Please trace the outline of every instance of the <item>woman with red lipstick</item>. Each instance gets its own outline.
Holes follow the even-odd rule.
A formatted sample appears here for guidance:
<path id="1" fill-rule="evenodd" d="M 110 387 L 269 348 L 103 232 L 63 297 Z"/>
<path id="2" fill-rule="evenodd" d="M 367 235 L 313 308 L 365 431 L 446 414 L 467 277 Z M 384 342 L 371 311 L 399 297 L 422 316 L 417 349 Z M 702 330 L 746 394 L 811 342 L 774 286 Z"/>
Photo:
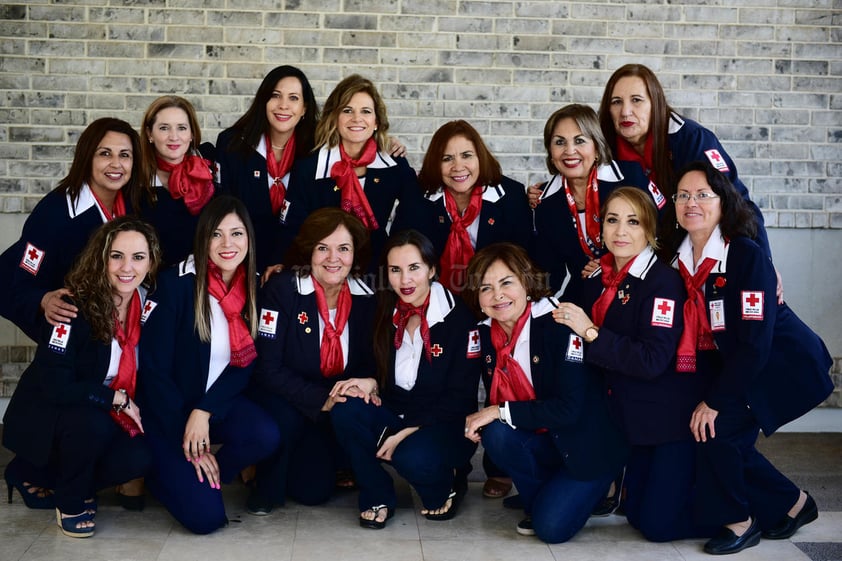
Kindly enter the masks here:
<path id="1" fill-rule="evenodd" d="M 462 301 L 436 281 L 436 256 L 431 242 L 416 230 L 405 230 L 391 236 L 385 245 L 381 271 L 388 280 L 390 289 L 381 292 L 374 329 L 374 353 L 377 364 L 377 376 L 354 378 L 338 383 L 331 393 L 335 396 L 348 395 L 355 387 L 371 394 L 372 399 L 349 399 L 335 405 L 331 411 L 333 426 L 350 459 L 359 489 L 360 526 L 380 530 L 395 513 L 396 497 L 391 477 L 383 468 L 382 462 L 387 462 L 414 487 L 423 505 L 421 514 L 430 520 L 447 520 L 454 517 L 467 490 L 467 477 L 476 445 L 463 438 L 464 417 L 476 409 L 480 347 L 474 318 Z"/>
<path id="2" fill-rule="evenodd" d="M 258 359 L 250 394 L 274 419 L 281 432 L 281 440 L 271 455 L 257 465 L 256 485 L 247 503 L 248 511 L 256 515 L 267 515 L 275 505 L 284 505 L 287 495 L 302 504 L 314 505 L 324 503 L 331 497 L 340 481 L 336 473 L 349 467 L 330 423 L 330 412 L 335 405 L 351 397 L 369 398 L 377 389 L 369 386 L 350 387 L 340 394 L 331 391 L 342 381 L 351 378 L 373 376 L 374 367 L 371 358 L 371 327 L 374 302 L 373 291 L 358 278 L 369 257 L 368 231 L 356 217 L 338 208 L 326 207 L 315 211 L 305 220 L 288 253 L 284 272 L 272 276 L 261 290 Z"/>
<path id="3" fill-rule="evenodd" d="M 119 217 L 96 230 L 67 277 L 67 285 L 79 310 L 78 317 L 53 327 L 41 318 L 41 335 L 34 360 L 21 377 L 4 418 L 3 445 L 17 454 L 5 471 L 10 503 L 13 489 L 17 488 L 27 505 L 33 508 L 55 508 L 58 527 L 68 537 L 87 538 L 95 533 L 96 500 L 92 498 L 97 490 L 143 476 L 150 465 L 150 453 L 143 437 L 144 425 L 140 409 L 134 401 L 137 376 L 136 354 L 147 282 L 152 284 L 161 258 L 155 231 L 149 224 L 130 217 Z M 38 492 L 38 486 L 54 489 L 53 493 Z"/>
<path id="4" fill-rule="evenodd" d="M 602 237 L 608 252 L 600 258 L 600 268 L 584 282 L 583 307 L 565 301 L 552 313 L 557 322 L 569 327 L 586 341 L 585 360 L 603 375 L 609 390 L 609 403 L 631 446 L 623 483 L 625 512 L 629 523 L 650 540 L 659 542 L 695 537 L 710 537 L 715 530 L 696 526 L 693 521 L 691 499 L 695 468 L 695 446 L 686 422 L 709 385 L 710 376 L 690 376 L 676 371 L 676 350 L 684 325 L 682 312 L 686 296 L 683 284 L 678 274 L 656 256 L 657 209 L 646 192 L 632 187 L 620 187 L 607 196 L 602 215 Z"/>
<path id="5" fill-rule="evenodd" d="M 223 195 L 206 205 L 199 217 L 192 256 L 160 275 L 157 289 L 147 302 L 143 315 L 144 325 L 140 348 L 139 402 L 145 407 L 147 437 L 153 452 L 153 467 L 145 482 L 151 492 L 186 529 L 198 534 L 208 534 L 227 524 L 220 484 L 229 482 L 244 468 L 267 456 L 278 445 L 278 427 L 261 408 L 243 395 L 252 372 L 256 353 L 254 342 L 258 321 L 255 294 L 257 281 L 252 226 L 242 201 Z"/>
<path id="6" fill-rule="evenodd" d="M 372 255 L 377 259 L 392 227 L 396 230 L 412 223 L 403 221 L 401 215 L 420 203 L 421 197 L 417 187 L 416 174 L 405 159 L 387 154 L 389 123 L 384 102 L 373 82 L 355 73 L 342 80 L 327 98 L 316 131 L 317 150 L 294 166 L 290 179 L 285 206 L 279 217 L 285 228 L 283 247 L 288 246 L 309 214 L 316 209 L 328 206 L 339 207 L 359 218 L 370 232 Z"/>
<path id="7" fill-rule="evenodd" d="M 463 294 L 471 305 L 489 317 L 480 327 L 481 353 L 484 357 L 484 366 L 491 380 L 490 405 L 465 418 L 465 438 L 482 443 L 494 462 L 511 475 L 519 491 L 526 516 L 516 527 L 521 535 L 536 535 L 545 542 L 558 543 L 571 539 L 586 523 L 594 506 L 605 494 L 614 476 L 623 465 L 626 449 L 623 437 L 610 419 L 600 377 L 583 365 L 583 339 L 566 327 L 554 322 L 551 312 L 558 304 L 554 298 L 544 298 L 548 293 L 543 277 L 522 248 L 510 243 L 497 243 L 480 250 L 471 260 L 468 270 L 468 286 Z"/>
<path id="8" fill-rule="evenodd" d="M 764 251 L 753 238 L 758 226 L 753 211 L 727 178 L 707 160 L 691 163 L 680 172 L 674 198 L 680 234 L 684 235 L 672 265 L 680 271 L 689 295 L 684 308 L 685 328 L 678 347 L 678 370 L 690 377 L 710 376 L 713 382 L 690 416 L 689 427 L 697 443 L 698 465 L 695 508 L 698 521 L 720 527 L 720 532 L 703 546 L 709 554 L 729 554 L 756 545 L 760 539 L 786 539 L 819 516 L 814 499 L 788 479 L 754 448 L 760 429 L 769 437 L 781 426 L 805 413 L 826 399 L 834 387 L 828 375 L 832 361 L 822 340 L 785 305 L 776 302 L 776 274 Z"/>
<path id="9" fill-rule="evenodd" d="M 26 221 L 20 239 L 6 250 L 0 258 L 0 312 L 35 342 L 40 338 L 39 320 L 43 314 L 51 325 L 70 322 L 78 313 L 77 307 L 63 298 L 71 293 L 64 287 L 64 278 L 95 229 L 115 217 L 129 214 L 149 202 L 150 196 L 142 179 L 139 138 L 134 129 L 124 121 L 112 118 L 101 118 L 91 123 L 80 135 L 68 175 L 38 203 Z"/>
<path id="10" fill-rule="evenodd" d="M 141 214 L 155 226 L 161 241 L 164 264 L 173 265 L 187 258 L 192 250 L 192 244 L 199 213 L 215 194 L 212 170 L 210 145 L 201 145 L 201 134 L 195 110 L 189 101 L 180 96 L 168 95 L 154 100 L 144 115 L 140 132 L 143 172 L 155 199 L 152 205 L 141 210 Z M 200 154 L 200 148 L 208 153 Z"/>

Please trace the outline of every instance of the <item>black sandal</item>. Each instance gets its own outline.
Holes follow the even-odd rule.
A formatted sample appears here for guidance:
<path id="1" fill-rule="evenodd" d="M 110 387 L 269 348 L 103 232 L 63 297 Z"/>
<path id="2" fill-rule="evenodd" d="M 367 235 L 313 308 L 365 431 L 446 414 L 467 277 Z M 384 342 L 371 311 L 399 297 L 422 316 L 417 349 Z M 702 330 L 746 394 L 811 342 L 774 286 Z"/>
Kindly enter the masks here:
<path id="1" fill-rule="evenodd" d="M 429 512 L 423 515 L 429 520 L 436 521 L 444 521 L 454 518 L 465 495 L 465 492 L 458 490 L 452 490 L 449 494 L 444 504 L 439 508 L 444 508 L 448 501 L 450 501 L 450 506 L 446 511 L 438 513 Z"/>
<path id="2" fill-rule="evenodd" d="M 386 524 L 394 515 L 394 508 L 391 508 L 384 504 L 373 506 L 363 512 L 373 511 L 375 516 L 373 519 L 369 520 L 362 517 L 362 512 L 360 515 L 359 522 L 361 527 L 371 529 L 381 529 L 385 528 Z M 387 515 L 385 519 L 381 521 L 376 519 L 380 510 L 387 509 Z"/>

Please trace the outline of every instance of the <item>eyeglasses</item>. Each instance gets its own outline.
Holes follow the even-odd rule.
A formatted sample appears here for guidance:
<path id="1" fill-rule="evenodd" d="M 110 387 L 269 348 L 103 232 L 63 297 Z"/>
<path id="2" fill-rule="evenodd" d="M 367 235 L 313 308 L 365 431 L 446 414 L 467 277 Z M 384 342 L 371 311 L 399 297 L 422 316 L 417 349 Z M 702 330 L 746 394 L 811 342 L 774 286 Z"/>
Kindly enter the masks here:
<path id="1" fill-rule="evenodd" d="M 692 199 L 699 204 L 711 203 L 714 200 L 719 198 L 719 196 L 711 192 L 699 192 L 694 195 L 689 193 L 681 192 L 683 193 L 677 193 L 672 195 L 672 199 L 674 203 L 683 205 L 688 203 Z"/>

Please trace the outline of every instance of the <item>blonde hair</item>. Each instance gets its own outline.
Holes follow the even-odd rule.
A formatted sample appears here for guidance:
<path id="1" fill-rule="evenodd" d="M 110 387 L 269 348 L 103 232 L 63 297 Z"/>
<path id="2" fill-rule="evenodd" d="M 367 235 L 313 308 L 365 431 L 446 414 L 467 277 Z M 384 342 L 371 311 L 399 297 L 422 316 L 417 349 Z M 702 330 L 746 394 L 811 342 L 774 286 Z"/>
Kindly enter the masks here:
<path id="1" fill-rule="evenodd" d="M 388 146 L 388 140 L 387 133 L 389 126 L 385 103 L 373 83 L 369 80 L 357 74 L 353 74 L 340 81 L 327 98 L 322 110 L 322 115 L 316 129 L 316 147 L 326 146 L 333 147 L 339 144 L 340 138 L 337 126 L 339 114 L 349 104 L 352 97 L 358 93 L 367 93 L 373 100 L 377 128 L 373 136 L 379 150 Z"/>

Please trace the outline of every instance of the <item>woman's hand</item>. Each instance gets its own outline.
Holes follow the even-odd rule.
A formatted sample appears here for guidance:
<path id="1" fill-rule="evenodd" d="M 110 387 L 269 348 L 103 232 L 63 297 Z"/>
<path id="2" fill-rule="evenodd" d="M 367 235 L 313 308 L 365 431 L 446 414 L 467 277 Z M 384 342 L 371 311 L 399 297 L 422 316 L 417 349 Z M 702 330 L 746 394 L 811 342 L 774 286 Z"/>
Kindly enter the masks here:
<path id="1" fill-rule="evenodd" d="M 387 438 L 386 439 L 376 453 L 377 458 L 384 461 L 391 461 L 394 451 L 400 443 L 407 437 L 419 429 L 419 427 L 407 427 L 392 435 Z"/>
<path id="2" fill-rule="evenodd" d="M 271 265 L 266 268 L 261 276 L 260 285 L 262 288 L 273 274 L 282 272 L 284 268 L 282 264 L 278 264 L 274 265 Z"/>
<path id="3" fill-rule="evenodd" d="M 407 147 L 397 139 L 393 137 L 388 137 L 389 146 L 388 150 L 390 155 L 396 157 L 405 157 L 407 152 Z"/>
<path id="4" fill-rule="evenodd" d="M 40 306 L 44 313 L 45 317 L 49 324 L 55 326 L 59 323 L 68 323 L 77 316 L 78 308 L 62 299 L 63 296 L 72 296 L 72 293 L 66 288 L 61 288 L 56 290 L 45 293 L 41 301 Z"/>
<path id="5" fill-rule="evenodd" d="M 569 302 L 562 302 L 557 309 L 556 307 L 552 312 L 553 319 L 558 323 L 568 326 L 572 330 L 581 337 L 584 337 L 586 330 L 594 324 L 591 319 L 583 309 L 576 305 Z"/>
<path id="6" fill-rule="evenodd" d="M 711 408 L 703 401 L 698 404 L 691 417 L 690 425 L 690 429 L 694 437 L 697 442 L 707 442 L 707 433 L 706 429 L 709 430 L 711 439 L 715 438 L 715 420 L 719 412 Z"/>
<path id="7" fill-rule="evenodd" d="M 776 267 L 775 272 L 777 282 L 776 287 L 776 293 L 778 305 L 782 305 L 784 302 L 784 290 L 781 276 Z"/>
<path id="8" fill-rule="evenodd" d="M 537 207 L 540 202 L 540 196 L 542 192 L 540 188 L 541 182 L 528 186 L 527 191 L 527 195 L 529 206 L 533 209 Z"/>
<path id="9" fill-rule="evenodd" d="M 376 405 L 380 406 L 377 381 L 373 378 L 353 378 L 337 382 L 331 390 L 330 397 L 350 397 L 361 398 L 367 403 L 372 402 Z"/>
<path id="10" fill-rule="evenodd" d="M 141 433 L 144 433 L 141 418 L 140 410 L 136 403 L 126 394 L 118 390 L 115 390 L 112 402 L 112 407 L 122 407 L 117 413 L 126 415 L 134 421 Z M 125 403 L 125 407 L 121 406 Z"/>
<path id="11" fill-rule="evenodd" d="M 196 461 L 202 458 L 205 454 L 209 452 L 211 444 L 209 434 L 209 423 L 210 413 L 206 411 L 198 409 L 194 409 L 191 413 L 187 421 L 185 428 L 182 445 L 185 458 L 189 461 Z"/>
<path id="12" fill-rule="evenodd" d="M 466 417 L 465 426 L 465 437 L 473 442 L 478 443 L 481 439 L 480 432 L 483 427 L 500 418 L 500 407 L 497 405 L 493 405 L 484 408 Z"/>
<path id="13" fill-rule="evenodd" d="M 199 458 L 192 461 L 199 482 L 203 483 L 205 478 L 212 489 L 221 489 L 220 473 L 218 464 L 213 453 L 209 451 Z"/>
<path id="14" fill-rule="evenodd" d="M 583 269 L 581 273 L 581 278 L 588 278 L 599 266 L 601 262 L 597 259 L 590 259 Z"/>

